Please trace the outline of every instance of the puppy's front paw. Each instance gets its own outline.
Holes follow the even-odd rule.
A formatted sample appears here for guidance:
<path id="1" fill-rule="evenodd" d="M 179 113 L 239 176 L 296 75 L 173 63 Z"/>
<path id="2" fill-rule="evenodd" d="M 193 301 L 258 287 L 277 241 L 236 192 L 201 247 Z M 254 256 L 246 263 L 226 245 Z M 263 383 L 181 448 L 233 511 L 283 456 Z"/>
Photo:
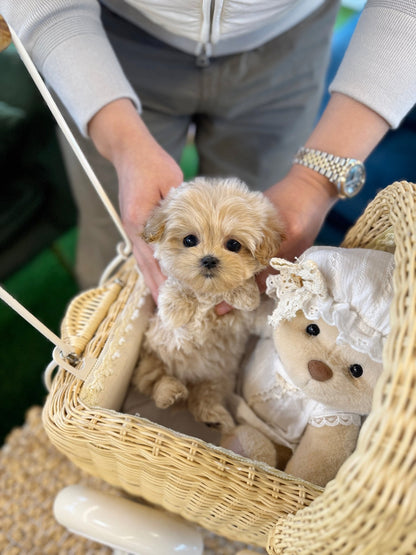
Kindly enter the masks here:
<path id="1" fill-rule="evenodd" d="M 155 385 L 153 391 L 153 398 L 157 407 L 162 409 L 166 409 L 178 401 L 186 400 L 188 396 L 188 390 L 185 385 L 176 378 L 172 376 L 163 376 Z"/>
<path id="2" fill-rule="evenodd" d="M 241 286 L 229 292 L 224 295 L 224 300 L 229 304 L 235 308 L 241 310 L 253 311 L 260 305 L 260 291 L 253 277 Z"/>
<path id="3" fill-rule="evenodd" d="M 150 352 L 145 352 L 142 356 L 134 373 L 133 381 L 138 390 L 142 393 L 148 396 L 152 395 L 154 384 L 158 382 L 165 374 L 165 367 L 161 360 L 157 356 Z"/>
<path id="4" fill-rule="evenodd" d="M 168 279 L 162 287 L 159 294 L 158 303 L 158 315 L 164 327 L 171 330 L 186 325 L 191 320 L 194 315 L 196 307 L 195 300 L 193 297 L 186 297 L 182 292 L 177 290 L 177 284 Z"/>
<path id="5" fill-rule="evenodd" d="M 263 434 L 248 424 L 244 424 L 236 427 L 231 434 L 224 434 L 221 441 L 221 446 L 245 457 L 264 462 L 275 468 L 277 461 L 276 450 L 273 443 Z"/>
<path id="6" fill-rule="evenodd" d="M 208 426 L 219 430 L 224 434 L 230 434 L 235 427 L 234 420 L 226 408 L 219 404 L 201 406 L 198 414 L 194 414 L 196 420 L 204 423 Z"/>

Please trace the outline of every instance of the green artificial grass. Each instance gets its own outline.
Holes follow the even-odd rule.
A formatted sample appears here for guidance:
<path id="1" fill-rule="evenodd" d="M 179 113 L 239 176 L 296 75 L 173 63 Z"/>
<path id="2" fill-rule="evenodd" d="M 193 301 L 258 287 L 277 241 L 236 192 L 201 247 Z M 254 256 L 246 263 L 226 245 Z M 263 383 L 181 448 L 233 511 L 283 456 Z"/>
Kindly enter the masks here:
<path id="1" fill-rule="evenodd" d="M 349 20 L 349 18 L 357 13 L 356 11 L 352 9 L 347 7 L 341 6 L 338 12 L 335 25 L 335 29 L 339 28 Z"/>
<path id="2" fill-rule="evenodd" d="M 0 409 L 0 444 L 4 441 L 5 435 L 14 427 L 23 423 L 26 410 L 34 404 L 43 404 L 46 393 L 42 378 L 43 371 L 51 359 L 53 345 L 28 323 L 4 303 L 0 304 L 0 328 L 2 337 L 0 355 L 1 398 Z M 68 303 L 78 290 L 72 272 L 77 232 L 73 229 L 36 257 L 23 268 L 5 281 L 4 288 L 45 325 L 59 335 L 59 325 Z"/>
<path id="3" fill-rule="evenodd" d="M 191 179 L 197 175 L 199 163 L 199 159 L 197 151 L 193 142 L 189 142 L 185 147 L 183 151 L 181 160 L 180 164 L 184 175 L 184 180 L 187 181 Z"/>

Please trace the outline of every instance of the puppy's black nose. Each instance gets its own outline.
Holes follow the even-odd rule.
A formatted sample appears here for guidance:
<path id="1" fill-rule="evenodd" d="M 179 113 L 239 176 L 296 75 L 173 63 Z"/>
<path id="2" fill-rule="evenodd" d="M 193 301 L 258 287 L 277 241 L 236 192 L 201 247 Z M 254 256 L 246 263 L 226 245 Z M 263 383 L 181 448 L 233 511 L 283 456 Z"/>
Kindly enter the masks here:
<path id="1" fill-rule="evenodd" d="M 208 256 L 203 257 L 200 262 L 203 267 L 207 269 L 211 269 L 215 268 L 218 265 L 219 259 L 211 255 L 206 255 Z"/>

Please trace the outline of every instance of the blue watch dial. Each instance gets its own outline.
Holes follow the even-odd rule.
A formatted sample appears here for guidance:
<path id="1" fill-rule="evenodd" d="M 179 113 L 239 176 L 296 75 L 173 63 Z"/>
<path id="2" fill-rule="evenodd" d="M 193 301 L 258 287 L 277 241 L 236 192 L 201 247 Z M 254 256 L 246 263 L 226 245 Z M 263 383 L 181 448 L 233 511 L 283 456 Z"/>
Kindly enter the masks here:
<path id="1" fill-rule="evenodd" d="M 365 180 L 365 170 L 363 164 L 355 164 L 348 172 L 345 178 L 343 190 L 344 194 L 349 197 L 356 195 L 360 190 Z"/>

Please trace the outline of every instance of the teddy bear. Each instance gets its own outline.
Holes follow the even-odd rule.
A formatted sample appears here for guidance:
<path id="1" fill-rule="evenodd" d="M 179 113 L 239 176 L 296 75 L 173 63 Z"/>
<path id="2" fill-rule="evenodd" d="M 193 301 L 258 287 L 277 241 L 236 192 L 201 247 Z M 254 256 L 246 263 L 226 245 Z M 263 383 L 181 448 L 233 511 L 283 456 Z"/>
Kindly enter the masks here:
<path id="1" fill-rule="evenodd" d="M 265 462 L 298 477 L 321 486 L 334 478 L 339 468 L 354 450 L 362 422 L 371 409 L 374 388 L 382 371 L 382 349 L 389 330 L 389 309 L 393 295 L 392 276 L 395 258 L 389 253 L 367 249 L 348 249 L 337 247 L 311 247 L 294 263 L 278 258 L 271 259 L 271 266 L 280 273 L 267 277 L 267 292 L 270 298 L 263 303 L 258 315 L 257 343 L 247 358 L 240 375 L 238 392 L 230 397 L 230 405 L 238 425 L 233 432 L 223 437 L 222 445 L 244 456 Z"/>

